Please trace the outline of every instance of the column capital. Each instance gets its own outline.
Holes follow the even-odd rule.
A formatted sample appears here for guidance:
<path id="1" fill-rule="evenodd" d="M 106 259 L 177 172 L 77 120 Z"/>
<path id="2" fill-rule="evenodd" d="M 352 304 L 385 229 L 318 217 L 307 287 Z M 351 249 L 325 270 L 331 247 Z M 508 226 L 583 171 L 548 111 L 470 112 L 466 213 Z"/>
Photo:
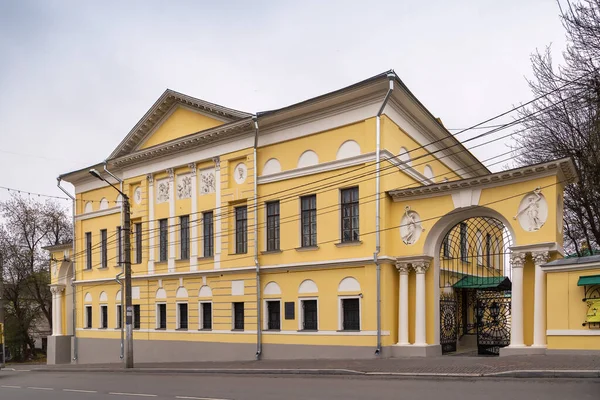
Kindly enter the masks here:
<path id="1" fill-rule="evenodd" d="M 218 156 L 213 158 L 213 162 L 215 163 L 215 168 L 217 171 L 220 170 L 220 156 L 219 158 Z"/>
<path id="2" fill-rule="evenodd" d="M 188 164 L 188 168 L 190 168 L 192 177 L 195 177 L 197 172 L 197 166 L 195 162 Z"/>
<path id="3" fill-rule="evenodd" d="M 549 252 L 547 251 L 539 251 L 535 252 L 532 252 L 532 257 L 536 266 L 539 265 L 544 264 L 548 262 L 550 258 Z"/>
<path id="4" fill-rule="evenodd" d="M 398 262 L 397 260 L 396 265 L 396 267 L 400 274 L 401 275 L 408 275 L 409 273 L 409 264 L 405 262 Z"/>
<path id="5" fill-rule="evenodd" d="M 146 177 L 149 184 L 150 185 L 152 186 L 154 182 L 154 178 L 153 174 L 147 174 Z"/>
<path id="6" fill-rule="evenodd" d="M 174 180 L 174 170 L 173 168 L 170 168 L 166 169 L 167 174 L 168 172 L 169 178 L 169 182 L 173 182 Z"/>
<path id="7" fill-rule="evenodd" d="M 429 267 L 429 262 L 423 261 L 416 261 L 418 262 L 413 262 L 412 265 L 413 268 L 417 274 L 425 274 Z"/>
<path id="8" fill-rule="evenodd" d="M 53 285 L 50 285 L 50 289 L 51 293 L 56 294 L 54 295 L 62 293 L 65 289 L 65 285 L 57 284 Z"/>
<path id="9" fill-rule="evenodd" d="M 510 261 L 512 268 L 523 268 L 525 263 L 526 253 L 522 252 L 515 252 L 510 255 Z"/>

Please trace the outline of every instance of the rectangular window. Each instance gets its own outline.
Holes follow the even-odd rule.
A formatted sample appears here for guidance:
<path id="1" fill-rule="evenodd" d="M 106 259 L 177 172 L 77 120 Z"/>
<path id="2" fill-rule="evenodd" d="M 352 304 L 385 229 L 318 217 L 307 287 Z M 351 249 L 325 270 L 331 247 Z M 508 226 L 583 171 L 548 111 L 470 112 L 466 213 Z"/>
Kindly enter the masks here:
<path id="1" fill-rule="evenodd" d="M 318 322 L 317 305 L 317 300 L 301 300 L 302 308 L 302 325 L 301 330 L 318 330 L 317 320 Z"/>
<path id="2" fill-rule="evenodd" d="M 92 236 L 91 232 L 87 232 L 85 233 L 86 247 L 86 269 L 92 269 Z"/>
<path id="3" fill-rule="evenodd" d="M 266 203 L 267 209 L 267 251 L 275 251 L 280 250 L 280 206 L 279 201 L 274 201 Z"/>
<path id="4" fill-rule="evenodd" d="M 341 242 L 351 242 L 359 240 L 359 208 L 358 187 L 341 190 L 341 214 L 342 218 L 341 225 L 342 232 L 341 233 Z"/>
<path id="5" fill-rule="evenodd" d="M 487 233 L 486 236 L 486 265 L 489 269 L 492 265 L 491 259 L 492 253 L 492 239 L 491 234 Z"/>
<path id="6" fill-rule="evenodd" d="M 167 261 L 168 235 L 168 219 L 160 219 L 159 222 L 159 261 L 162 262 Z"/>
<path id="7" fill-rule="evenodd" d="M 317 226 L 316 203 L 316 195 L 310 195 L 301 197 L 301 233 L 302 237 L 301 246 L 306 247 L 317 246 Z"/>
<path id="8" fill-rule="evenodd" d="M 106 268 L 108 263 L 107 256 L 107 231 L 108 230 L 104 229 L 100 231 L 101 241 L 101 245 L 100 249 L 101 255 L 101 268 Z"/>
<path id="9" fill-rule="evenodd" d="M 247 207 L 245 206 L 235 207 L 236 229 L 236 254 L 243 254 L 247 253 Z"/>
<path id="10" fill-rule="evenodd" d="M 203 237 L 204 257 L 212 257 L 214 254 L 213 240 L 214 240 L 213 212 L 204 212 L 203 215 Z"/>
<path id="11" fill-rule="evenodd" d="M 142 263 L 142 223 L 136 223 L 135 226 L 135 247 L 136 251 L 135 258 L 136 256 L 135 262 L 138 264 Z"/>
<path id="12" fill-rule="evenodd" d="M 116 306 L 116 329 L 118 329 L 122 328 L 123 318 L 122 310 L 122 306 L 120 304 Z"/>
<path id="13" fill-rule="evenodd" d="M 162 303 L 156 305 L 156 329 L 166 329 L 167 323 L 167 317 L 166 304 Z"/>
<path id="14" fill-rule="evenodd" d="M 177 329 L 181 329 L 186 330 L 188 329 L 188 304 L 186 303 L 178 303 L 177 306 L 177 316 L 178 320 Z"/>
<path id="15" fill-rule="evenodd" d="M 101 305 L 100 308 L 100 328 L 105 330 L 108 326 L 108 306 L 106 305 Z"/>
<path id="16" fill-rule="evenodd" d="M 204 302 L 200 303 L 200 329 L 205 330 L 211 330 L 212 328 L 212 303 L 208 302 Z"/>
<path id="17" fill-rule="evenodd" d="M 448 233 L 443 242 L 443 256 L 446 258 L 450 258 L 450 233 Z"/>
<path id="18" fill-rule="evenodd" d="M 116 228 L 117 242 L 117 260 L 119 267 L 123 261 L 123 251 L 122 234 L 122 230 L 121 226 L 117 226 Z"/>
<path id="19" fill-rule="evenodd" d="M 351 298 L 347 299 L 341 299 L 342 313 L 342 330 L 347 330 L 356 331 L 360 330 L 360 309 L 359 298 Z"/>
<path id="20" fill-rule="evenodd" d="M 140 329 L 141 323 L 140 305 L 133 305 L 133 329 Z"/>
<path id="21" fill-rule="evenodd" d="M 459 226 L 460 238 L 460 252 L 461 260 L 465 262 L 468 262 L 468 257 L 467 230 L 468 228 L 466 223 L 462 222 L 461 222 Z"/>
<path id="22" fill-rule="evenodd" d="M 236 330 L 243 330 L 244 328 L 244 303 L 242 302 L 236 302 L 234 303 L 233 304 L 233 318 L 234 316 L 233 325 L 233 329 Z"/>
<path id="23" fill-rule="evenodd" d="M 184 260 L 189 258 L 189 246 L 190 242 L 189 237 L 189 216 L 181 216 L 180 219 L 180 259 Z"/>
<path id="24" fill-rule="evenodd" d="M 281 311 L 280 306 L 280 301 L 266 301 L 267 307 L 267 330 L 280 330 Z"/>
<path id="25" fill-rule="evenodd" d="M 92 306 L 90 305 L 86 305 L 85 308 L 85 326 L 83 326 L 87 329 L 91 329 L 92 327 Z"/>

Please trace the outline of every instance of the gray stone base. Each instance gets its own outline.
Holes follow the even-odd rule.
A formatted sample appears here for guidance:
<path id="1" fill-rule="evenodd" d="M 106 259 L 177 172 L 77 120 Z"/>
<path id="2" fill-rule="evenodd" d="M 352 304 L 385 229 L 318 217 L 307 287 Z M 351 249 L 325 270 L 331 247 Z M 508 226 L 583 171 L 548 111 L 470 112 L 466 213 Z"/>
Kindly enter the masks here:
<path id="1" fill-rule="evenodd" d="M 261 358 L 264 359 L 361 359 L 388 358 L 392 356 L 392 347 L 383 347 L 379 355 L 375 353 L 376 347 L 360 346 L 337 346 L 315 345 L 275 344 L 263 344 Z"/>
<path id="2" fill-rule="evenodd" d="M 523 355 L 542 355 L 546 354 L 546 347 L 535 347 L 529 346 L 519 347 L 515 347 L 507 346 L 509 347 L 504 347 L 500 349 L 500 357 L 506 356 Z"/>
<path id="3" fill-rule="evenodd" d="M 392 347 L 392 357 L 434 357 L 442 355 L 441 346 L 439 345 L 396 345 Z"/>
<path id="4" fill-rule="evenodd" d="M 48 336 L 47 349 L 47 364 L 51 365 L 60 364 L 69 364 L 71 361 L 71 336 Z"/>

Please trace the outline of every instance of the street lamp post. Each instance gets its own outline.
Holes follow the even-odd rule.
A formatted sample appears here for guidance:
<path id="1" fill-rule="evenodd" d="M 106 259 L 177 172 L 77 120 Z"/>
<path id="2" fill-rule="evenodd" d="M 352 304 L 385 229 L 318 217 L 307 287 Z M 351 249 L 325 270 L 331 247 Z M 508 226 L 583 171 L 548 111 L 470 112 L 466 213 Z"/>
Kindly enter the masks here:
<path id="1" fill-rule="evenodd" d="M 119 189 L 103 177 L 94 169 L 90 169 L 89 173 L 93 176 L 107 183 L 122 195 L 123 201 L 123 207 L 124 219 L 123 223 L 124 255 L 123 265 L 124 263 L 125 289 L 125 304 L 126 316 L 125 320 L 126 324 L 125 363 L 125 368 L 134 368 L 133 343 L 133 328 L 132 324 L 133 316 L 132 293 L 131 274 L 131 253 L 130 238 L 131 232 L 130 209 L 129 197 Z"/>

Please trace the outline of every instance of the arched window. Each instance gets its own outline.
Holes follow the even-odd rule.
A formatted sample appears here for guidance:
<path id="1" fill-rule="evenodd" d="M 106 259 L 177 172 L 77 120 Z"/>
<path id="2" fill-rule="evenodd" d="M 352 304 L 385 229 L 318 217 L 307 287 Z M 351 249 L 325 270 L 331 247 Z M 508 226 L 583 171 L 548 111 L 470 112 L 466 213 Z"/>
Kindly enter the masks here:
<path id="1" fill-rule="evenodd" d="M 308 166 L 317 165 L 319 162 L 318 156 L 315 152 L 311 150 L 307 150 L 300 156 L 298 161 L 297 168 L 308 167 Z"/>
<path id="2" fill-rule="evenodd" d="M 360 145 L 356 141 L 352 140 L 347 140 L 338 148 L 336 156 L 337 160 L 348 158 L 360 155 L 361 153 Z"/>

